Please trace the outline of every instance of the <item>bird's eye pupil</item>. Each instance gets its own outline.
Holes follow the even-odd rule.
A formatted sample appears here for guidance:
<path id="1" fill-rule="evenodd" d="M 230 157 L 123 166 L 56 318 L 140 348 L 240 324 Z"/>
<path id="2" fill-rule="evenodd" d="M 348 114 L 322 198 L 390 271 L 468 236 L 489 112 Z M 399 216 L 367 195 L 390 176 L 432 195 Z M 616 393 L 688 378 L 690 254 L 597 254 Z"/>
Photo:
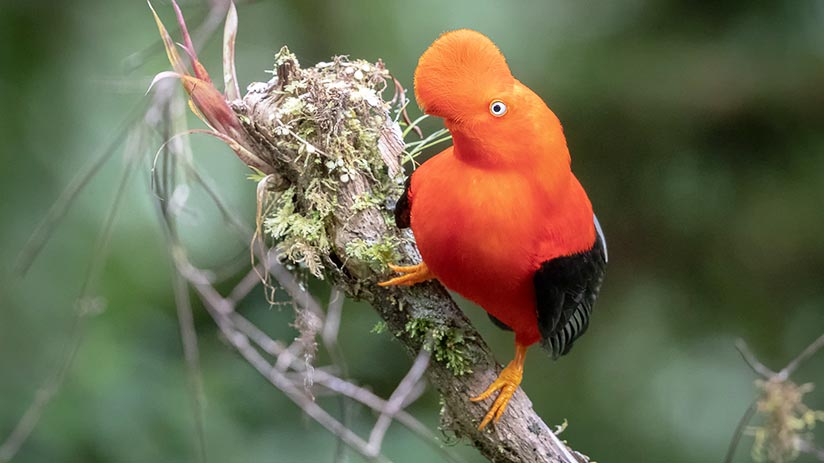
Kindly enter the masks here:
<path id="1" fill-rule="evenodd" d="M 492 115 L 498 117 L 502 116 L 506 113 L 507 109 L 506 105 L 502 101 L 496 100 L 490 104 L 490 111 Z"/>

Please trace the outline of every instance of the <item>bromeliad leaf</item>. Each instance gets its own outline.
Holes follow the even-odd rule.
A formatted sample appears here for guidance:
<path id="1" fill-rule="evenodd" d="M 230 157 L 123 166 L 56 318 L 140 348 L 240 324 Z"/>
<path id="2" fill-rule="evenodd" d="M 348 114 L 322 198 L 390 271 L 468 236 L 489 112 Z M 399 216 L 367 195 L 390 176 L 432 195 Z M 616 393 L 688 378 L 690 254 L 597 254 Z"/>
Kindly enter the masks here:
<path id="1" fill-rule="evenodd" d="M 159 80 L 170 77 L 178 77 L 189 97 L 189 105 L 192 111 L 196 115 L 212 130 L 213 134 L 227 143 L 244 163 L 266 173 L 272 173 L 272 167 L 268 165 L 252 154 L 248 137 L 239 119 L 227 102 L 227 98 L 214 85 L 205 68 L 199 60 L 181 11 L 177 3 L 172 0 L 183 39 L 183 45 L 176 44 L 173 40 L 150 2 L 149 5 L 155 20 L 165 48 L 167 56 L 174 70 L 159 73 L 152 82 L 152 86 Z M 232 3 L 227 14 L 226 35 L 224 51 L 227 55 L 224 60 L 224 72 L 231 99 L 240 98 L 234 70 L 234 38 L 236 34 L 237 22 L 236 12 Z M 177 49 L 178 45 L 182 47 L 190 59 L 193 71 L 191 74 Z"/>

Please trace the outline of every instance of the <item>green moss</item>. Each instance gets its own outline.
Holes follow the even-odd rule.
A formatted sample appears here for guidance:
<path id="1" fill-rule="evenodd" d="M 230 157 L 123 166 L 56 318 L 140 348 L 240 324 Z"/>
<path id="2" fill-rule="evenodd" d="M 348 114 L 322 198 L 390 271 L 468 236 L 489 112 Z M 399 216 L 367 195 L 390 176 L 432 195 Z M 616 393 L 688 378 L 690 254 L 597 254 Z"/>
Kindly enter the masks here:
<path id="1" fill-rule="evenodd" d="M 371 193 L 370 192 L 366 192 L 356 197 L 352 209 L 353 211 L 358 212 L 371 208 L 378 207 L 382 206 L 385 202 L 385 198 Z"/>
<path id="2" fill-rule="evenodd" d="M 384 333 L 387 329 L 387 325 L 385 321 L 378 321 L 369 332 L 376 334 L 380 334 Z"/>
<path id="3" fill-rule="evenodd" d="M 325 230 L 323 218 L 323 207 L 308 213 L 302 214 L 296 211 L 296 188 L 292 186 L 277 195 L 270 213 L 264 220 L 264 227 L 266 232 L 278 241 L 278 247 L 291 262 L 303 265 L 316 276 L 321 277 L 322 259 L 331 249 L 331 244 Z"/>
<path id="4" fill-rule="evenodd" d="M 386 236 L 381 242 L 375 243 L 371 243 L 361 239 L 357 239 L 347 243 L 345 250 L 348 257 L 356 259 L 368 265 L 374 272 L 380 272 L 386 269 L 388 263 L 399 261 L 399 256 L 397 250 L 400 244 L 400 239 L 394 236 Z"/>
<path id="5" fill-rule="evenodd" d="M 263 218 L 267 233 L 274 239 L 287 259 L 306 268 L 316 277 L 323 278 L 323 271 L 330 266 L 329 256 L 334 238 L 330 233 L 355 214 L 370 209 L 386 213 L 386 197 L 398 197 L 403 179 L 391 177 L 378 149 L 380 134 L 392 122 L 389 118 L 390 106 L 379 96 L 389 76 L 382 65 L 342 57 L 302 70 L 295 56 L 285 47 L 275 55 L 275 78 L 270 84 L 271 101 L 276 103 L 270 126 L 274 148 L 293 165 L 298 167 L 297 177 L 289 189 L 280 193 L 270 192 L 265 199 Z M 387 263 L 396 257 L 400 239 L 392 238 L 378 243 L 352 242 L 346 248 L 347 258 L 361 260 L 375 271 L 383 271 Z M 355 178 L 365 177 L 375 180 L 374 193 L 356 198 L 354 206 L 344 210 L 337 201 L 343 185 Z"/>
<path id="6" fill-rule="evenodd" d="M 471 367 L 472 362 L 465 350 L 467 337 L 462 330 L 445 326 L 431 319 L 423 318 L 415 318 L 406 323 L 405 330 L 413 339 L 425 339 L 431 336 L 430 348 L 436 361 L 443 363 L 452 371 L 455 376 L 460 376 L 472 372 Z"/>

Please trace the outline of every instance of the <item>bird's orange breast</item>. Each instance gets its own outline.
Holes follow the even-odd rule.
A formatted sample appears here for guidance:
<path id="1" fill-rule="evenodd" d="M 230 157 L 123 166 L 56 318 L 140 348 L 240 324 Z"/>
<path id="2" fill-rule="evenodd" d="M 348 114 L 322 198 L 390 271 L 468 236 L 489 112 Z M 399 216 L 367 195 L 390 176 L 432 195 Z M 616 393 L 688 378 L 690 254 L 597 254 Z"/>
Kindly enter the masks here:
<path id="1" fill-rule="evenodd" d="M 483 169 L 466 164 L 456 157 L 451 147 L 422 165 L 413 175 L 411 189 L 411 226 L 424 261 L 443 284 L 481 306 L 488 312 L 511 327 L 521 342 L 531 344 L 539 340 L 532 277 L 542 262 L 563 255 L 587 249 L 595 242 L 591 206 L 576 179 L 570 174 L 569 185 L 556 185 L 553 191 L 548 190 L 539 172 Z"/>

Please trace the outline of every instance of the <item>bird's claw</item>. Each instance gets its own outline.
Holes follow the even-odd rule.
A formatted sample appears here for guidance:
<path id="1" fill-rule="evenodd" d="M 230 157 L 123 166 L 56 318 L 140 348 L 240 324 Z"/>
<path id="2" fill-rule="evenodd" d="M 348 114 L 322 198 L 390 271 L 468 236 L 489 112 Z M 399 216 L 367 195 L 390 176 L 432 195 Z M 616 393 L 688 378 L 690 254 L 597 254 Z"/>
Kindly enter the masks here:
<path id="1" fill-rule="evenodd" d="M 484 400 L 491 396 L 495 392 L 501 390 L 487 413 L 477 429 L 482 430 L 492 421 L 498 422 L 506 409 L 509 401 L 519 386 L 521 382 L 523 374 L 523 366 L 511 362 L 501 373 L 497 379 L 482 393 L 476 397 L 470 398 L 471 401 L 476 402 Z"/>
<path id="2" fill-rule="evenodd" d="M 389 264 L 388 265 L 391 270 L 398 273 L 402 273 L 403 275 L 390 279 L 390 280 L 378 283 L 378 285 L 383 287 L 392 286 L 411 286 L 415 284 L 429 280 L 434 278 L 434 276 L 429 270 L 425 263 L 421 262 L 420 264 L 409 266 L 400 266 Z"/>

